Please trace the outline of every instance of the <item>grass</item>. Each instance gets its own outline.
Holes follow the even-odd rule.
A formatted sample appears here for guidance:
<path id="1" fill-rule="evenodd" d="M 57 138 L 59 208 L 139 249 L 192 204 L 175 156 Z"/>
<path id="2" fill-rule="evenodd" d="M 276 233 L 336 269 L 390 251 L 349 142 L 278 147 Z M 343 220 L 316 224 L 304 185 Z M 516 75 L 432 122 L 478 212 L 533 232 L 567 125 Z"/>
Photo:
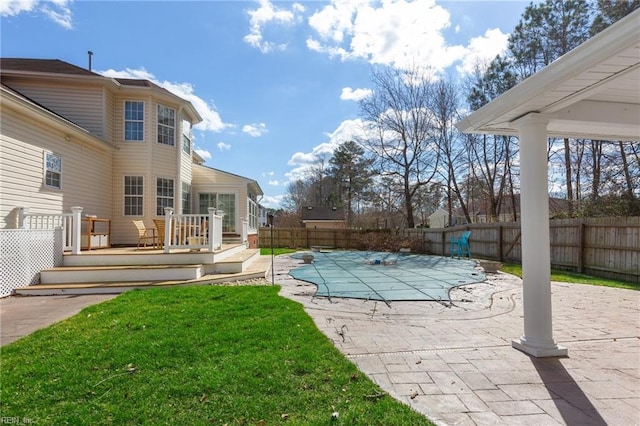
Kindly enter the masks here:
<path id="1" fill-rule="evenodd" d="M 27 419 L 40 425 L 85 424 L 121 424 L 258 425 L 262 424 L 317 425 L 361 424 L 366 425 L 427 425 L 426 418 L 385 394 L 342 355 L 318 329 L 299 304 L 278 296 L 278 286 L 244 287 L 203 286 L 128 292 L 110 301 L 84 309 L 81 313 L 2 348 L 2 376 L 0 399 L 1 417 Z M 332 420 L 332 412 L 339 412 L 338 419 Z"/>
<path id="2" fill-rule="evenodd" d="M 276 257 L 277 255 L 293 253 L 299 251 L 295 249 L 283 248 L 274 248 L 273 253 Z M 271 248 L 264 248 L 264 247 L 260 249 L 260 254 L 263 255 L 272 255 Z"/>
<path id="3" fill-rule="evenodd" d="M 595 277 L 587 275 L 552 269 L 551 272 L 551 281 L 574 283 L 627 289 L 640 290 L 640 285 L 638 284 L 622 281 Z M 501 269 L 501 271 L 515 275 L 522 278 L 522 266 L 518 264 L 505 263 Z"/>

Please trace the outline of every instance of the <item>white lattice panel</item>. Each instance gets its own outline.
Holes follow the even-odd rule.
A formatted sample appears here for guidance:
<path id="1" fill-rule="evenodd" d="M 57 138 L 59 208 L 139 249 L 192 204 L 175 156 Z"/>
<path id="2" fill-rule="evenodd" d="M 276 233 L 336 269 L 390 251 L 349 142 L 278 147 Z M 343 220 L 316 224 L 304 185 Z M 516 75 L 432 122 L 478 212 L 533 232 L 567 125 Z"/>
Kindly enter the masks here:
<path id="1" fill-rule="evenodd" d="M 1 229 L 0 234 L 0 298 L 9 295 L 16 288 L 40 283 L 40 270 L 62 265 L 63 259 L 62 229 L 51 230 L 33 229 Z"/>

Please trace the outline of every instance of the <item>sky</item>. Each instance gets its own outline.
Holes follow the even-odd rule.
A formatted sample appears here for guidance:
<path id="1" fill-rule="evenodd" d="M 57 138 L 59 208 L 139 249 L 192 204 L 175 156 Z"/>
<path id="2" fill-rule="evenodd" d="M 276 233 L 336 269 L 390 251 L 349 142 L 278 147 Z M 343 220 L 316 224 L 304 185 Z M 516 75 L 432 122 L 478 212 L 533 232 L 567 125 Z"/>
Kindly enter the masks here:
<path id="1" fill-rule="evenodd" d="M 279 208 L 290 182 L 305 177 L 311 166 L 321 158 L 328 159 L 339 144 L 357 138 L 363 128 L 358 101 L 372 92 L 371 78 L 373 66 L 388 66 L 402 68 L 415 64 L 429 65 L 437 77 L 447 75 L 463 81 L 477 62 L 486 62 L 505 50 L 509 33 L 514 29 L 529 1 L 344 0 L 322 1 L 186 1 L 0 0 L 0 56 L 15 58 L 57 59 L 88 68 L 88 51 L 92 51 L 92 70 L 105 76 L 148 79 L 191 102 L 204 120 L 194 128 L 194 146 L 208 166 L 256 180 L 264 192 L 261 204 L 269 208 Z"/>

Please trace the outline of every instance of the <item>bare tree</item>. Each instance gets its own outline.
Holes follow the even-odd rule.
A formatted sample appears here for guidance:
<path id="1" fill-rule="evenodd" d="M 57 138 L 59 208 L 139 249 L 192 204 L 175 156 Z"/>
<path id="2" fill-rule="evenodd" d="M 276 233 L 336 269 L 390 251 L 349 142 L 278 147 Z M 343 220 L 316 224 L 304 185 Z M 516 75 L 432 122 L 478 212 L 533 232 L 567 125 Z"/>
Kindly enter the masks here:
<path id="1" fill-rule="evenodd" d="M 440 155 L 436 140 L 434 136 L 433 117 L 430 108 L 432 93 L 431 77 L 425 68 L 415 67 L 408 70 L 400 70 L 387 67 L 374 70 L 372 76 L 374 93 L 360 102 L 361 116 L 372 124 L 377 137 L 370 137 L 363 142 L 378 160 L 382 174 L 397 180 L 401 185 L 403 208 L 407 226 L 411 228 L 415 226 L 414 209 L 414 196 L 419 189 L 432 181 L 439 165 Z"/>

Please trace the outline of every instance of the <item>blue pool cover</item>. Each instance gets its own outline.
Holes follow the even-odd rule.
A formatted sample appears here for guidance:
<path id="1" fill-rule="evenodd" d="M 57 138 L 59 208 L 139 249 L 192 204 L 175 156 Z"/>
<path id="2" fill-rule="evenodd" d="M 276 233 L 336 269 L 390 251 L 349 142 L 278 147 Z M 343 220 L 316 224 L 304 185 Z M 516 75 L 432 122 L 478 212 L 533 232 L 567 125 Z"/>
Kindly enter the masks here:
<path id="1" fill-rule="evenodd" d="M 364 299 L 387 301 L 449 301 L 449 290 L 454 287 L 486 281 L 485 274 L 476 269 L 475 261 L 435 256 L 399 253 L 347 251 L 329 251 L 325 252 L 298 252 L 291 256 L 300 260 L 304 254 L 312 254 L 314 258 L 313 263 L 301 266 L 290 271 L 290 275 L 296 279 L 313 283 L 317 286 L 317 296 Z"/>

